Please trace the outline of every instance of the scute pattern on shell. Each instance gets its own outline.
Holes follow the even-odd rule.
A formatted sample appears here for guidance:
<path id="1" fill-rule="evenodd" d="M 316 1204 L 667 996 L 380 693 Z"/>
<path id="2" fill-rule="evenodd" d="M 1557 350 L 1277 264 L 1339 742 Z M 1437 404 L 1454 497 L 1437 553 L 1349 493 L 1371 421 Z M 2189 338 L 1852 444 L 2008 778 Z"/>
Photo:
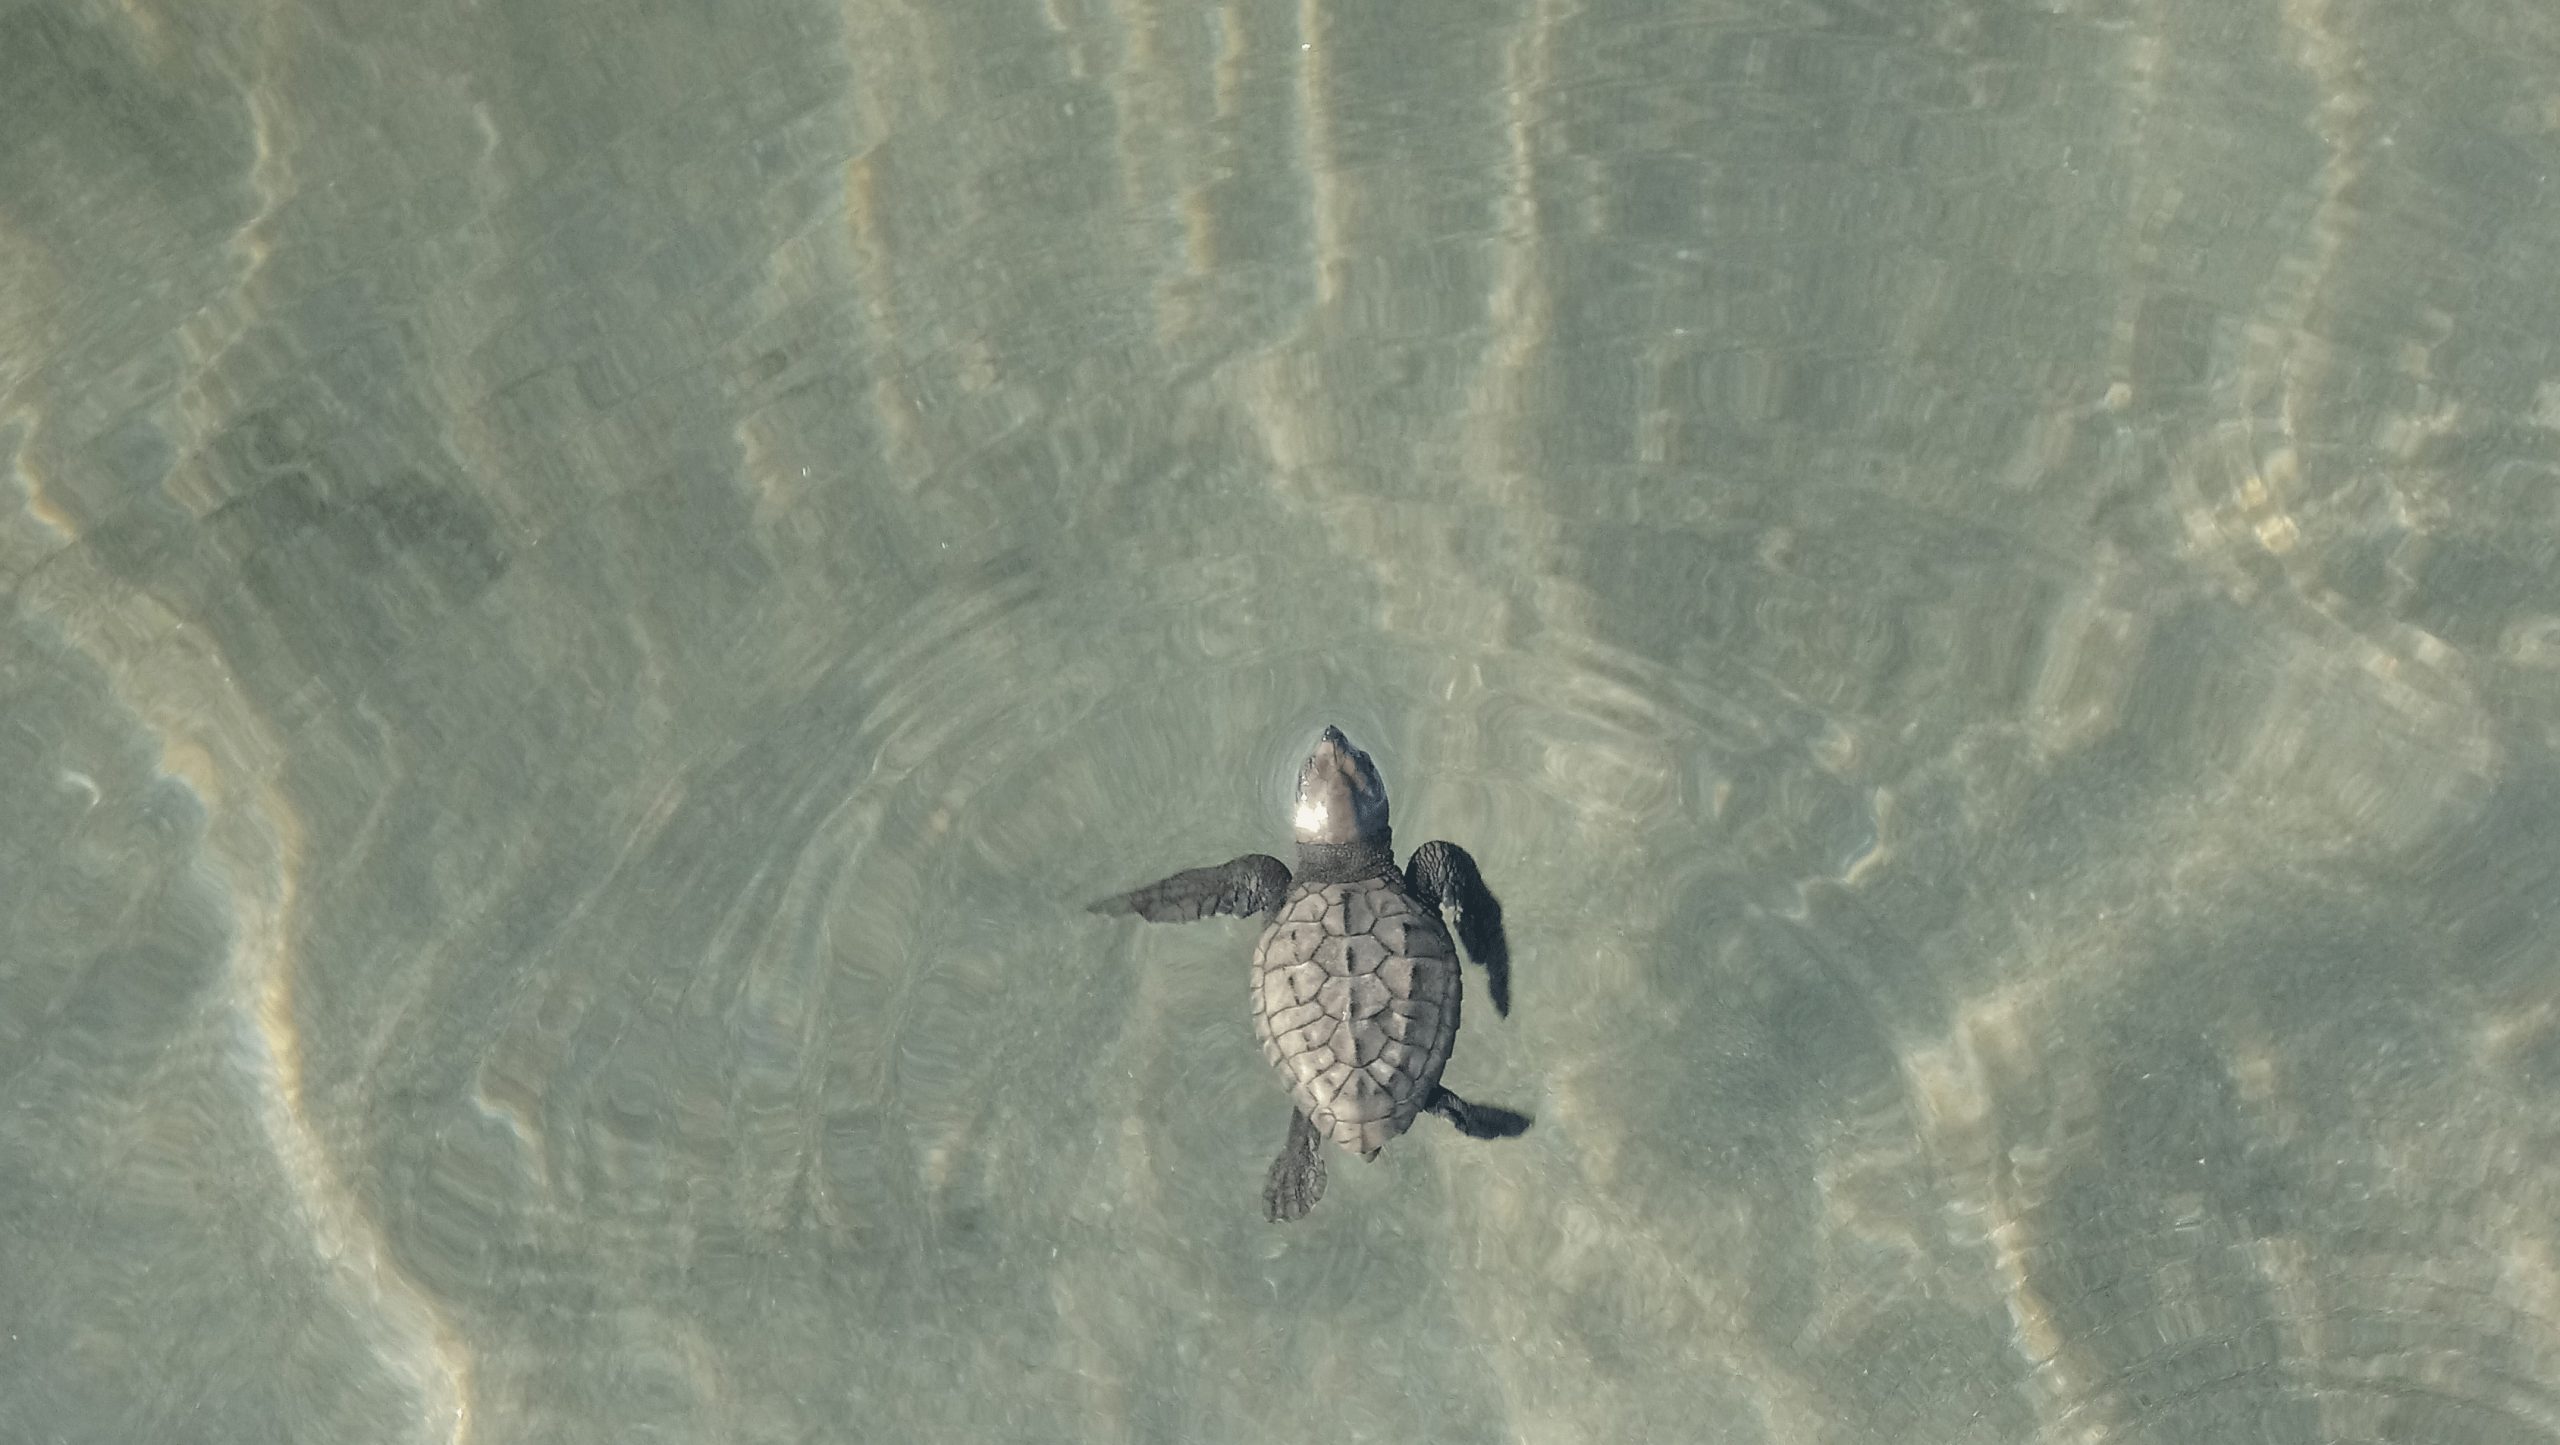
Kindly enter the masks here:
<path id="1" fill-rule="evenodd" d="M 1457 1028 L 1461 992 L 1456 951 L 1440 918 L 1393 877 L 1295 888 L 1259 942 L 1252 982 L 1254 1024 L 1264 1052 L 1320 1134 L 1356 1154 L 1371 1155 L 1410 1125 L 1439 1081 Z"/>

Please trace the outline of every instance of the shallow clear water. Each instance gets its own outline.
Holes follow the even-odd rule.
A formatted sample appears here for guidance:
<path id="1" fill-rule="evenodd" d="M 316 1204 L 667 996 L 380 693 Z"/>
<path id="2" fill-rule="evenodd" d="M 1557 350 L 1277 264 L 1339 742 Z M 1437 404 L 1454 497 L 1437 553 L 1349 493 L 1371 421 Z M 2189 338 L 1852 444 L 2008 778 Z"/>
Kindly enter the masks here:
<path id="1" fill-rule="evenodd" d="M 2537 0 L 1253 5 L 763 3 L 440 7 L 62 2 L 0 6 L 0 1441 L 2560 1441 L 2560 404 L 2559 11 Z M 1468 845 L 1509 909 L 1515 1008 L 1471 1010 L 1450 1083 L 1538 1117 L 1522 1140 L 1480 1144 L 1429 1120 L 1283 1230 L 1258 1205 L 1288 1111 L 1248 1032 L 1245 923 L 1150 929 L 1085 916 L 1087 898 L 1285 840 L 1289 773 L 1328 720 L 1377 754 L 1404 842 Z"/>

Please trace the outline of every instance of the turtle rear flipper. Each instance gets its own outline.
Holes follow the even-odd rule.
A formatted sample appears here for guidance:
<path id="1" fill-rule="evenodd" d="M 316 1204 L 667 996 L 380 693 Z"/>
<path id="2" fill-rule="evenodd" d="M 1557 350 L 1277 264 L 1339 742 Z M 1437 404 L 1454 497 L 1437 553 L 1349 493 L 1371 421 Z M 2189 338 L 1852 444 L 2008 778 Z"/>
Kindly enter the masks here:
<path id="1" fill-rule="evenodd" d="M 1478 1139 L 1511 1138 L 1523 1133 L 1533 1122 L 1532 1117 L 1502 1107 L 1466 1101 L 1444 1087 L 1435 1087 L 1424 1108 L 1447 1120 L 1463 1134 Z"/>
<path id="2" fill-rule="evenodd" d="M 1320 1136 L 1303 1110 L 1293 1110 L 1286 1145 L 1271 1167 L 1264 1195 L 1267 1217 L 1273 1224 L 1302 1218 L 1322 1196 L 1327 1180 L 1326 1160 L 1319 1150 Z"/>
<path id="3" fill-rule="evenodd" d="M 1509 960 L 1500 904 L 1484 884 L 1472 857 L 1456 844 L 1434 840 L 1416 848 L 1404 869 L 1408 887 L 1419 897 L 1448 916 L 1468 956 L 1486 971 L 1488 992 L 1497 1014 L 1507 1016 L 1509 997 Z"/>
<path id="4" fill-rule="evenodd" d="M 1263 854 L 1247 854 L 1220 865 L 1190 869 L 1124 894 L 1112 896 L 1089 905 L 1089 911 L 1099 914 L 1133 913 L 1150 922 L 1188 922 L 1215 915 L 1251 916 L 1275 908 L 1284 898 L 1292 880 L 1289 869 L 1279 859 Z"/>

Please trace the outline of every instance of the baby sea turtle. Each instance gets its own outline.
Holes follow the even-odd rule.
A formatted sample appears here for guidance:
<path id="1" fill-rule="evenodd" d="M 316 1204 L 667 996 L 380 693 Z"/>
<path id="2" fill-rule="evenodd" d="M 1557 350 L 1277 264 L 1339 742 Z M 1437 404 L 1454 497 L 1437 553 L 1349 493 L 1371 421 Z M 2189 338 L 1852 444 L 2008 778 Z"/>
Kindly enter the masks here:
<path id="1" fill-rule="evenodd" d="M 1387 796 L 1370 758 L 1329 725 L 1300 770 L 1295 810 L 1296 872 L 1269 855 L 1248 854 L 1221 865 L 1192 869 L 1091 906 L 1096 913 L 1133 913 L 1156 923 L 1190 921 L 1217 914 L 1273 915 L 1256 948 L 1251 986 L 1255 1031 L 1268 1061 L 1282 1074 L 1295 1104 L 1285 1147 L 1270 1169 L 1264 1203 L 1273 1222 L 1302 1218 L 1326 1187 L 1325 1138 L 1368 1161 L 1426 1110 L 1478 1139 L 1518 1135 L 1532 1120 L 1513 1111 L 1464 1101 L 1439 1083 L 1460 1022 L 1461 978 L 1444 910 L 1473 961 L 1484 968 L 1496 1013 L 1508 1014 L 1508 959 L 1500 908 L 1467 852 L 1447 841 L 1426 842 L 1399 871 L 1392 852 Z"/>

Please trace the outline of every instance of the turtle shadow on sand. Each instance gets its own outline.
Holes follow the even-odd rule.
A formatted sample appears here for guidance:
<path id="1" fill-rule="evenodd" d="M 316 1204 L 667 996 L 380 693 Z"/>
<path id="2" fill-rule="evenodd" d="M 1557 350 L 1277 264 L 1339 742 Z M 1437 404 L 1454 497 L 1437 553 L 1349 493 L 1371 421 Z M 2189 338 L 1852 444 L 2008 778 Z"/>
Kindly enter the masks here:
<path id="1" fill-rule="evenodd" d="M 1386 792 L 1370 758 L 1329 725 L 1300 770 L 1295 814 L 1296 870 L 1263 853 L 1190 870 L 1090 905 L 1096 914 L 1132 913 L 1150 922 L 1188 922 L 1215 915 L 1273 915 L 1255 950 L 1252 989 L 1255 1030 L 1266 1058 L 1287 1083 L 1294 1105 L 1286 1145 L 1271 1167 L 1264 1198 L 1273 1222 L 1302 1218 L 1325 1191 L 1327 1139 L 1367 1161 L 1427 1111 L 1474 1138 L 1514 1138 L 1534 1122 L 1528 1114 L 1463 1099 L 1439 1083 L 1459 1028 L 1462 993 L 1457 944 L 1483 969 L 1496 1014 L 1509 1012 L 1509 963 L 1500 907 L 1465 850 L 1443 840 L 1424 843 L 1400 870 L 1394 861 Z"/>

